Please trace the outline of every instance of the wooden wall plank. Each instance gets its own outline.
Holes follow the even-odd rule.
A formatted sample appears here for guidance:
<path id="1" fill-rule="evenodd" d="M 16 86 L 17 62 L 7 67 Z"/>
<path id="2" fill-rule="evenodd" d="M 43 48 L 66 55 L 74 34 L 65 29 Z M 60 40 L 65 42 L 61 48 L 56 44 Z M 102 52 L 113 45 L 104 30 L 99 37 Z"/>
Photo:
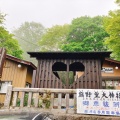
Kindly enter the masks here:
<path id="1" fill-rule="evenodd" d="M 98 81 L 99 81 L 97 76 L 98 74 L 97 75 L 98 70 L 96 69 L 98 62 L 96 59 L 95 64 L 94 69 L 95 67 L 94 71 L 95 75 L 95 89 L 99 88 L 98 87 L 98 83 L 99 85 Z"/>
<path id="2" fill-rule="evenodd" d="M 67 72 L 66 81 L 66 87 L 68 90 L 69 86 L 69 62 L 70 61 L 66 60 L 67 67 L 67 71 L 65 72 Z"/>
<path id="3" fill-rule="evenodd" d="M 44 60 L 43 63 L 42 71 L 41 82 L 40 87 L 43 88 L 44 86 L 45 75 L 46 71 L 45 73 L 46 65 L 46 60 Z"/>
<path id="4" fill-rule="evenodd" d="M 41 80 L 43 69 L 42 71 L 43 61 L 40 59 L 38 63 L 37 76 L 36 80 L 36 84 L 37 88 L 40 88 L 41 86 Z"/>
<path id="5" fill-rule="evenodd" d="M 46 70 L 45 83 L 45 88 L 49 87 L 47 85 L 48 81 L 48 77 L 49 67 L 49 62 L 50 61 L 46 60 Z"/>
<path id="6" fill-rule="evenodd" d="M 87 89 L 87 85 L 88 77 L 88 69 L 86 68 L 90 67 L 88 65 L 88 60 L 85 60 L 85 69 L 86 67 L 85 72 L 85 78 L 83 79 L 85 79 L 83 83 L 84 87 L 83 88 Z"/>
<path id="7" fill-rule="evenodd" d="M 51 58 L 50 62 L 49 73 L 49 84 L 48 88 L 51 88 L 52 76 L 52 70 L 53 60 Z"/>
<path id="8" fill-rule="evenodd" d="M 102 67 L 101 62 L 102 61 L 98 60 L 98 73 L 99 83 L 99 87 L 98 85 L 99 89 L 102 89 L 102 75 L 101 71 Z"/>
<path id="9" fill-rule="evenodd" d="M 96 83 L 100 82 L 99 81 L 98 73 L 100 75 L 99 71 L 96 70 L 99 68 L 97 61 L 98 60 L 90 59 L 86 59 L 88 60 L 83 59 L 79 60 L 73 59 L 66 60 L 68 59 L 51 59 L 49 60 L 44 60 L 42 64 L 41 74 L 42 76 L 40 78 L 41 83 L 39 87 L 40 88 L 87 88 L 91 89 L 92 87 L 92 89 L 97 87 L 98 88 L 99 85 L 98 83 L 98 86 L 96 86 Z M 69 65 L 75 62 L 79 62 L 83 64 L 85 68 L 84 73 L 77 81 L 74 81 L 72 85 L 69 85 Z M 63 81 L 59 79 L 53 74 L 52 67 L 56 62 L 64 62 L 62 63 L 67 64 L 68 68 L 67 66 L 67 70 L 66 72 L 68 73 L 66 78 L 67 82 L 66 80 L 66 85 L 65 85 L 61 82 Z"/>
<path id="10" fill-rule="evenodd" d="M 55 85 L 55 78 L 56 78 L 54 74 L 53 73 L 52 71 L 52 88 L 56 88 Z M 54 63 L 57 61 L 53 60 Z"/>
<path id="11" fill-rule="evenodd" d="M 89 77 L 88 82 L 88 89 L 91 89 L 91 80 L 92 82 L 91 75 L 91 67 L 90 63 L 91 65 L 91 60 L 88 60 L 88 67 L 89 65 L 88 72 L 88 79 Z"/>
<path id="12" fill-rule="evenodd" d="M 33 70 L 32 83 L 31 87 L 34 88 L 35 86 L 35 82 L 36 70 Z"/>
<path id="13" fill-rule="evenodd" d="M 95 80 L 94 67 L 94 60 L 92 60 L 92 70 L 93 82 L 93 88 L 91 89 L 95 89 Z"/>
<path id="14" fill-rule="evenodd" d="M 3 103 L 4 104 L 6 94 L 0 94 L 0 103 Z"/>

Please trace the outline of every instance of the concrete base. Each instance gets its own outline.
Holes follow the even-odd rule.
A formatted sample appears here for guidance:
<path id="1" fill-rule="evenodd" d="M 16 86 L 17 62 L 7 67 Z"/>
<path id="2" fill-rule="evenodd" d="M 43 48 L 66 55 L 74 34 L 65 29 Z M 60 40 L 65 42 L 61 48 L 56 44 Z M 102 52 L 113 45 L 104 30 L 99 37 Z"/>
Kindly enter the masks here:
<path id="1" fill-rule="evenodd" d="M 25 114 L 29 115 L 33 114 L 33 116 L 36 112 L 36 114 L 40 113 L 44 114 L 48 114 L 52 115 L 52 119 L 55 120 L 120 120 L 120 117 L 110 116 L 102 116 L 92 115 L 88 115 L 76 114 L 72 113 L 73 111 L 71 109 L 67 111 L 70 113 L 66 113 L 66 109 L 65 111 L 64 109 L 61 111 L 57 109 L 53 109 L 49 110 L 48 109 L 32 108 L 27 109 L 29 108 L 20 109 L 22 108 L 16 108 L 12 109 L 12 108 L 10 109 L 0 109 L 0 116 L 3 115 L 13 115 L 17 114 L 15 115 Z"/>

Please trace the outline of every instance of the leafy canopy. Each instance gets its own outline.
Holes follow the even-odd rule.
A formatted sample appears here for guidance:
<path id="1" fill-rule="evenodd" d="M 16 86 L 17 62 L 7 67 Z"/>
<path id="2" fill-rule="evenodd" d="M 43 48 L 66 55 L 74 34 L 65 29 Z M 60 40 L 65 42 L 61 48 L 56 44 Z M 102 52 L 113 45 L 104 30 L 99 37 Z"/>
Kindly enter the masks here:
<path id="1" fill-rule="evenodd" d="M 36 63 L 36 62 L 35 60 L 30 58 L 30 57 L 27 53 L 27 52 L 32 51 L 32 52 L 36 51 L 40 51 L 39 50 L 38 42 L 40 38 L 41 39 L 42 36 L 45 31 L 45 29 L 43 25 L 39 23 L 35 22 L 24 22 L 21 26 L 13 31 L 13 33 L 15 36 L 15 37 L 18 41 L 21 46 L 21 47 L 23 50 L 24 51 L 23 56 L 24 59 L 30 61 L 34 63 Z"/>
<path id="2" fill-rule="evenodd" d="M 6 48 L 7 52 L 7 54 L 9 54 L 18 58 L 22 58 L 22 55 L 23 51 L 21 50 L 17 40 L 13 38 L 13 35 L 8 32 L 3 26 L 4 17 L 5 17 L 1 12 L 0 14 L 0 47 L 2 47 Z"/>
<path id="3" fill-rule="evenodd" d="M 114 11 L 110 11 L 109 13 L 109 16 L 105 18 L 104 24 L 106 32 L 107 31 L 109 35 L 110 36 L 105 39 L 105 43 L 108 47 L 108 49 L 112 51 L 112 53 L 111 57 L 112 57 L 117 60 L 120 60 L 120 9 Z M 118 0 L 115 2 L 119 4 L 118 5 L 120 4 L 120 0 Z"/>
<path id="4" fill-rule="evenodd" d="M 105 17 L 97 16 L 92 18 L 88 16 L 84 16 L 79 18 L 73 19 L 73 20 L 70 26 L 70 31 L 67 37 L 67 43 L 66 45 L 62 45 L 61 47 L 63 51 L 105 51 L 106 49 L 106 48 L 103 44 L 103 39 L 107 36 L 109 35 L 105 32 L 105 31 L 103 27 L 103 18 Z"/>
<path id="5" fill-rule="evenodd" d="M 60 49 L 60 47 L 61 45 L 66 43 L 66 39 L 69 31 L 69 25 L 67 24 L 63 25 L 64 26 L 60 25 L 56 25 L 52 27 L 47 29 L 46 32 L 42 37 L 39 42 L 40 50 L 43 51 L 59 51 Z"/>

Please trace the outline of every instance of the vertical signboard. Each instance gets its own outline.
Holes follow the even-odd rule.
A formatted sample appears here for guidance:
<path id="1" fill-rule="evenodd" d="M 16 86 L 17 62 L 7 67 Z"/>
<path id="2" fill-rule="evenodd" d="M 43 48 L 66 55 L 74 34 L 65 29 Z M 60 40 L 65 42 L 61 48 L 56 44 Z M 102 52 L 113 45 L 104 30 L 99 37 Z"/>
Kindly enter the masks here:
<path id="1" fill-rule="evenodd" d="M 85 114 L 89 114 L 106 115 L 111 115 L 120 116 L 120 90 L 110 90 L 100 89 L 102 90 L 96 89 L 77 89 L 77 113 Z"/>

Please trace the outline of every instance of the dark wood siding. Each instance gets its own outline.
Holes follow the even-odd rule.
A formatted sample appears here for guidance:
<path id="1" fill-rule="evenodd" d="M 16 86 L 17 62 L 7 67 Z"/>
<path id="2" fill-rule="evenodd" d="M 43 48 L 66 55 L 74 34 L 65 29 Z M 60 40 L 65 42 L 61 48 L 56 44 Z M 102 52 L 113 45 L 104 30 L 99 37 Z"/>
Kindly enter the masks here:
<path id="1" fill-rule="evenodd" d="M 101 61 L 98 59 L 80 59 L 82 60 L 76 59 L 39 59 L 38 62 L 38 67 L 36 72 L 35 83 L 33 86 L 33 87 L 40 88 L 64 88 L 71 89 L 82 88 L 93 89 L 97 89 L 101 88 Z M 62 62 L 68 66 L 66 72 L 69 72 L 69 68 L 70 64 L 77 62 L 79 62 L 83 64 L 85 68 L 84 73 L 82 76 L 75 81 L 71 85 L 67 84 L 66 85 L 62 83 L 62 80 L 57 77 L 53 74 L 52 67 L 56 62 Z M 68 81 L 69 83 L 69 78 L 67 74 L 66 78 Z M 74 72 L 76 72 L 75 70 Z"/>

